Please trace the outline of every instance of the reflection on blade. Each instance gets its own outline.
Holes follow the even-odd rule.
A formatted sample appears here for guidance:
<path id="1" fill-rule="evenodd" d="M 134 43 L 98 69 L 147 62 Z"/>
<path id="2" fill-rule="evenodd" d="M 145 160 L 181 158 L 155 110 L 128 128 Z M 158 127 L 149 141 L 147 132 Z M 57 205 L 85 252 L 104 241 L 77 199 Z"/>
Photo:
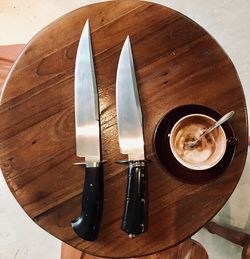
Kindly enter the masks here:
<path id="1" fill-rule="evenodd" d="M 143 136 L 142 119 L 142 115 L 136 80 L 134 68 L 132 52 L 129 38 L 128 36 L 122 49 L 118 65 L 117 73 L 116 90 L 116 99 L 118 126 L 119 143 L 120 147 L 121 153 L 128 154 L 129 160 L 144 160 L 144 143 Z"/>
<path id="2" fill-rule="evenodd" d="M 85 25 L 80 39 L 78 48 L 77 52 L 75 68 L 75 113 L 76 135 L 76 144 L 77 156 L 81 157 L 85 157 L 85 161 L 100 161 L 100 140 L 99 117 L 98 98 L 96 82 L 94 68 L 92 51 L 90 33 L 89 21 L 87 21 Z"/>

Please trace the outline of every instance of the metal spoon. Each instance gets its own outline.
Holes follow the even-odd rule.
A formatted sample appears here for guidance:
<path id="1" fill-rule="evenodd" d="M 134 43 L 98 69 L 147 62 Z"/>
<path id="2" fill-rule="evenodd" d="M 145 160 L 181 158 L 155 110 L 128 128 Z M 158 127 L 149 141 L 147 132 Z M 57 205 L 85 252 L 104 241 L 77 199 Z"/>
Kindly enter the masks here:
<path id="1" fill-rule="evenodd" d="M 189 148 L 193 148 L 200 142 L 203 137 L 204 137 L 212 131 L 221 125 L 228 120 L 234 115 L 234 111 L 232 111 L 226 114 L 213 125 L 211 126 L 200 135 L 196 140 L 192 141 L 185 142 L 185 146 L 187 146 Z"/>

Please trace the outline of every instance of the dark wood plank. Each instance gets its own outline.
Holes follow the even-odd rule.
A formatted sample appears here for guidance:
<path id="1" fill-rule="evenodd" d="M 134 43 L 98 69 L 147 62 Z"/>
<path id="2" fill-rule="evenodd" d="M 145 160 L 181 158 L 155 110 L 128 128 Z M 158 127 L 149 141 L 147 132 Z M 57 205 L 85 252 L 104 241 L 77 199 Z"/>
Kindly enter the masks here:
<path id="1" fill-rule="evenodd" d="M 224 204 L 235 188 L 243 170 L 247 151 L 247 130 L 246 105 L 242 88 L 234 67 L 227 55 L 208 33 L 195 23 L 183 15 L 160 5 L 145 2 L 125 0 L 106 2 L 83 7 L 60 18 L 40 32 L 26 47 L 16 63 L 8 80 L 2 97 L 0 109 L 0 165 L 9 187 L 21 206 L 37 224 L 61 240 L 90 254 L 106 257 L 135 257 L 158 252 L 174 245 L 188 238 L 212 218 Z M 230 121 L 239 141 L 233 161 L 224 173 L 213 181 L 198 185 L 187 184 L 171 177 L 169 173 L 161 167 L 154 153 L 152 140 L 156 125 L 165 113 L 178 106 L 193 103 L 207 105 L 221 113 L 225 113 L 230 110 L 235 110 L 235 117 Z M 78 238 L 71 228 L 70 221 L 78 215 L 84 174 L 80 168 L 73 166 L 77 159 L 75 151 L 74 112 L 73 87 L 75 55 L 81 31 L 87 18 L 90 18 L 96 75 L 100 99 L 102 143 L 103 158 L 108 161 L 105 165 L 105 203 L 99 238 L 96 242 L 90 243 Z M 120 229 L 126 185 L 126 168 L 114 162 L 126 157 L 120 154 L 118 146 L 115 107 L 115 81 L 117 64 L 122 44 L 129 33 L 131 38 L 139 90 L 144 118 L 145 147 L 147 155 L 152 161 L 149 167 L 149 227 L 147 232 L 131 241 Z"/>

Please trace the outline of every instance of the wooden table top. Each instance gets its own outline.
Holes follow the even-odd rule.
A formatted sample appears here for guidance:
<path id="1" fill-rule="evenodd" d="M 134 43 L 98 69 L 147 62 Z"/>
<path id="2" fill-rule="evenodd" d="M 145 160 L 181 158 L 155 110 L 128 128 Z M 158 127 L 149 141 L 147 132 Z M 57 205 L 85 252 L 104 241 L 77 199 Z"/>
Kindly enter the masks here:
<path id="1" fill-rule="evenodd" d="M 209 34 L 198 25 L 178 12 L 156 4 L 137 1 L 111 1 L 83 7 L 60 18 L 37 34 L 26 47 L 16 62 L 5 85 L 2 96 L 0 110 L 0 166 L 10 189 L 30 218 L 51 234 L 65 242 L 83 251 L 97 256 L 110 257 L 133 257 L 154 253 L 177 244 L 193 234 L 214 216 L 228 199 L 236 186 L 243 170 L 247 153 L 247 116 L 243 90 L 234 67 L 227 55 Z M 185 104 L 200 104 L 208 106 L 223 114 L 231 110 L 237 112 L 230 122 L 239 141 L 233 161 L 221 176 L 211 181 L 201 184 L 192 184 L 184 183 L 173 177 L 159 165 L 154 153 L 152 141 L 155 127 L 162 117 L 172 109 Z M 74 106 L 74 67 L 76 51 L 81 31 L 87 18 L 90 18 L 95 68 L 100 98 L 100 109 L 102 148 L 103 158 L 108 161 L 105 165 L 105 191 L 103 215 L 98 241 L 88 242 L 77 237 L 70 225 L 70 221 L 79 214 L 81 202 L 82 183 L 84 176 L 82 169 L 72 165 L 77 159 L 75 153 Z M 147 232 L 131 240 L 120 228 L 126 189 L 127 168 L 114 162 L 127 157 L 120 154 L 118 145 L 115 106 L 115 79 L 118 60 L 123 43 L 128 34 L 131 38 L 136 72 L 144 119 L 145 148 L 147 156 L 152 160 L 148 168 L 149 188 L 149 219 Z"/>

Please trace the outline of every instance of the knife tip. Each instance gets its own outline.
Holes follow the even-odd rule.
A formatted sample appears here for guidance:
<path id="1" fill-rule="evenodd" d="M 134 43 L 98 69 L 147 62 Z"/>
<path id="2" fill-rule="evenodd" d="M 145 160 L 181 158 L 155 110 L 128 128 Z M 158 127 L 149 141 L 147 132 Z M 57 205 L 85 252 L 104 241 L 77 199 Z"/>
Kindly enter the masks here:
<path id="1" fill-rule="evenodd" d="M 130 36 L 128 34 L 125 41 L 126 42 L 130 43 Z"/>
<path id="2" fill-rule="evenodd" d="M 90 25 L 89 20 L 88 18 L 85 22 L 84 26 L 82 30 L 81 37 L 80 35 L 80 40 L 79 45 L 81 41 L 86 40 L 86 38 L 90 38 Z"/>
<path id="3" fill-rule="evenodd" d="M 88 17 L 85 23 L 85 26 L 83 27 L 89 28 L 90 26 L 90 22 Z"/>
<path id="4" fill-rule="evenodd" d="M 83 28 L 83 32 L 82 32 L 84 35 L 84 31 L 86 33 L 89 33 L 90 29 L 90 25 L 89 18 L 88 18 L 85 23 Z"/>
<path id="5" fill-rule="evenodd" d="M 124 48 L 129 49 L 131 49 L 131 44 L 130 37 L 129 34 L 126 38 L 125 42 L 124 43 Z"/>

